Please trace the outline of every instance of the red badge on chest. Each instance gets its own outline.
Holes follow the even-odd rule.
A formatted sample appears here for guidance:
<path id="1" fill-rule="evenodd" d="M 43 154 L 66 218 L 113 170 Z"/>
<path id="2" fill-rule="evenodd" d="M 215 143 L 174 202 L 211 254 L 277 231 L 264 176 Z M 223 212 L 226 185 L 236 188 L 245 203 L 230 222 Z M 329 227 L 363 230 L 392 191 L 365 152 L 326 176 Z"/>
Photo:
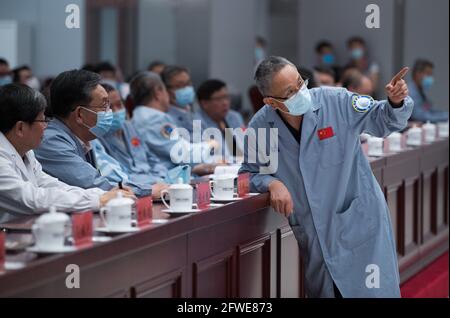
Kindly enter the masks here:
<path id="1" fill-rule="evenodd" d="M 328 127 L 318 130 L 318 136 L 320 140 L 322 140 L 330 138 L 334 136 L 334 132 L 331 126 L 329 127 Z"/>
<path id="2" fill-rule="evenodd" d="M 131 144 L 135 147 L 136 147 L 140 146 L 140 142 L 139 138 L 135 137 L 134 136 L 131 140 Z"/>

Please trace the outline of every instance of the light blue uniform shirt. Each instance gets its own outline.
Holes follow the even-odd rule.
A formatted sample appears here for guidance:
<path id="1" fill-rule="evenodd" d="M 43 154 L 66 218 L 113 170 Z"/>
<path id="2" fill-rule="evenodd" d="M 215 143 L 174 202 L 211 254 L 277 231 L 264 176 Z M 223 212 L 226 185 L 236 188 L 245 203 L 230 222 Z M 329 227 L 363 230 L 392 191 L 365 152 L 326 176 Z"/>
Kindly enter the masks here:
<path id="1" fill-rule="evenodd" d="M 441 110 L 433 109 L 431 101 L 427 98 L 425 94 L 422 94 L 414 81 L 408 82 L 409 94 L 414 102 L 414 109 L 411 118 L 411 120 L 423 122 L 429 121 L 434 123 L 439 122 L 448 121 L 448 112 Z"/>
<path id="2" fill-rule="evenodd" d="M 171 105 L 167 113 L 172 119 L 176 126 L 184 128 L 188 130 L 191 135 L 193 131 L 193 121 L 195 114 L 196 113 L 192 112 L 190 107 L 189 106 L 185 109 L 183 109 L 177 106 L 173 105 Z"/>
<path id="3" fill-rule="evenodd" d="M 118 187 L 120 181 L 125 185 L 129 186 L 137 197 L 142 197 L 151 195 L 152 185 L 151 178 L 143 174 L 130 173 L 121 163 L 108 154 L 106 149 L 98 139 L 91 141 L 97 163 L 97 167 L 102 175 Z"/>
<path id="4" fill-rule="evenodd" d="M 44 133 L 43 139 L 40 145 L 35 151 L 35 156 L 41 164 L 44 171 L 49 174 L 70 185 L 77 186 L 85 189 L 97 187 L 107 191 L 118 185 L 101 175 L 96 165 L 95 156 L 93 152 L 86 152 L 86 149 L 81 142 L 62 121 L 54 118 L 49 124 Z"/>
<path id="5" fill-rule="evenodd" d="M 230 109 L 225 117 L 225 121 L 227 128 L 235 129 L 240 128 L 245 129 L 244 121 L 240 113 Z M 200 108 L 196 113 L 194 117 L 195 120 L 201 120 L 201 128 L 202 132 L 209 128 L 215 128 L 220 130 L 219 124 L 210 117 L 204 110 Z M 222 141 L 221 139 L 223 149 L 222 154 L 227 160 L 232 160 L 232 152 L 231 145 L 227 144 L 225 139 L 225 135 L 222 133 Z M 240 135 L 235 135 L 234 141 L 235 139 L 237 149 L 237 153 L 243 153 L 243 140 L 238 136 Z"/>
<path id="6" fill-rule="evenodd" d="M 149 150 L 144 142 L 130 122 L 126 121 L 122 126 L 122 129 L 120 129 L 121 135 L 119 135 L 115 132 L 107 134 L 99 139 L 109 155 L 118 161 L 127 173 L 132 179 L 139 180 L 143 183 L 155 184 L 153 183 L 163 182 L 163 178 L 167 175 L 167 171 L 166 167 L 162 165 L 157 157 Z"/>
<path id="7" fill-rule="evenodd" d="M 333 280 L 344 297 L 400 297 L 396 245 L 391 226 L 390 213 L 382 191 L 372 172 L 368 161 L 362 151 L 359 137 L 361 133 L 366 132 L 373 136 L 384 137 L 405 127 L 415 105 L 410 97 L 406 98 L 402 107 L 394 108 L 386 101 L 373 101 L 371 109 L 360 106 L 358 96 L 342 88 L 323 88 L 310 89 L 313 106 L 303 117 L 299 144 L 275 110 L 267 105 L 257 112 L 249 124 L 249 128 L 276 128 L 278 133 L 277 144 L 269 143 L 269 133 L 266 134 L 266 144 L 261 151 L 271 152 L 278 156 L 278 166 L 267 174 L 258 173 L 264 165 L 259 162 L 253 163 L 248 160 L 249 149 L 240 172 L 251 172 L 251 191 L 266 192 L 272 180 L 281 180 L 290 192 L 294 205 L 294 213 L 288 218 L 302 253 L 304 257 L 306 294 L 310 297 L 334 297 Z M 368 288 L 374 286 L 366 284 L 374 267 L 379 268 L 379 288 Z"/>
<path id="8" fill-rule="evenodd" d="M 168 114 L 153 108 L 144 106 L 138 106 L 133 110 L 132 124 L 147 146 L 159 159 L 168 170 L 183 164 L 188 164 L 192 166 L 202 162 L 204 158 L 208 158 L 210 151 L 210 146 L 205 142 L 189 142 L 190 136 L 186 130 L 187 136 L 183 136 L 175 131 L 174 134 L 175 138 L 171 139 L 172 132 L 177 128 L 176 124 Z"/>

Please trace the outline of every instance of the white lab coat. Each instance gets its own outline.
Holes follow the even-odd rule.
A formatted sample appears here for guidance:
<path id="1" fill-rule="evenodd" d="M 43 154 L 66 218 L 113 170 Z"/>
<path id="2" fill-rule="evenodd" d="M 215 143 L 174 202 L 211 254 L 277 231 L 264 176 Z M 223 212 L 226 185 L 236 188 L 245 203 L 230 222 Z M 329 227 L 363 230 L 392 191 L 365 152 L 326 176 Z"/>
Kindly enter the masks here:
<path id="1" fill-rule="evenodd" d="M 2 133 L 0 133 L 0 222 L 6 222 L 17 217 L 44 212 L 49 210 L 50 206 L 54 206 L 60 211 L 78 211 L 91 209 L 96 210 L 99 208 L 99 198 L 105 191 L 97 188 L 85 189 L 68 185 L 49 175 L 42 171 L 41 165 L 36 159 L 32 150 L 26 153 L 23 160 L 14 147 Z"/>

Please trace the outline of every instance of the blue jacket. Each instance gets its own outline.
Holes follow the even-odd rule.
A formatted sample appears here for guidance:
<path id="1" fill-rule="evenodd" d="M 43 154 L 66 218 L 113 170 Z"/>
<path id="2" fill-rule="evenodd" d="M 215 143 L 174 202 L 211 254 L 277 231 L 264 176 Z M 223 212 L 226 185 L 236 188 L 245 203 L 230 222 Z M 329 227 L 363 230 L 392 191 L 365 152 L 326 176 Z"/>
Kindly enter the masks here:
<path id="1" fill-rule="evenodd" d="M 245 129 L 244 121 L 240 113 L 233 110 L 229 110 L 225 118 L 225 121 L 228 127 L 228 128 L 235 129 L 240 128 Z M 201 126 L 202 132 L 209 128 L 213 128 L 220 129 L 218 124 L 204 111 L 200 108 L 194 117 L 195 120 L 201 120 Z M 223 156 L 229 160 L 231 160 L 230 156 L 232 155 L 231 146 L 227 145 L 224 134 L 222 137 Z M 243 152 L 243 141 L 237 135 L 234 139 L 236 142 L 237 152 Z"/>
<path id="2" fill-rule="evenodd" d="M 81 142 L 62 121 L 54 118 L 49 124 L 44 133 L 43 139 L 40 145 L 35 151 L 36 157 L 41 164 L 45 172 L 70 185 L 76 186 L 87 189 L 97 187 L 107 191 L 118 185 L 109 181 L 106 177 L 102 176 L 96 167 L 95 154 L 90 155 L 86 153 Z M 87 159 L 89 156 L 91 163 Z"/>
<path id="3" fill-rule="evenodd" d="M 120 136 L 114 133 L 110 133 L 98 139 L 105 148 L 108 154 L 118 161 L 132 180 L 138 181 L 142 183 L 153 184 L 158 182 L 162 182 L 167 174 L 167 169 L 160 163 L 158 158 L 148 150 L 147 146 L 130 122 L 126 121 L 123 125 L 121 131 L 124 135 Z"/>
<path id="4" fill-rule="evenodd" d="M 429 121 L 434 123 L 437 122 L 448 121 L 448 112 L 441 110 L 433 109 L 432 104 L 425 94 L 422 94 L 414 81 L 408 82 L 409 94 L 414 102 L 414 109 L 411 118 L 411 120 L 423 122 Z"/>
<path id="5" fill-rule="evenodd" d="M 294 203 L 294 213 L 288 218 L 304 258 L 306 294 L 310 297 L 334 297 L 333 280 L 344 297 L 400 297 L 396 244 L 392 230 L 389 210 L 382 191 L 372 172 L 368 161 L 362 151 L 359 137 L 362 131 L 378 137 L 384 137 L 405 127 L 412 112 L 414 103 L 408 96 L 401 108 L 392 108 L 387 101 L 373 101 L 372 107 L 365 107 L 358 96 L 342 88 L 322 88 L 310 89 L 314 106 L 303 117 L 300 144 L 294 137 L 275 110 L 267 104 L 254 116 L 249 125 L 248 134 L 252 129 L 266 128 L 265 149 L 257 149 L 273 156 L 268 164 L 261 163 L 261 157 L 251 163 L 248 156 L 255 147 L 255 143 L 246 148 L 245 160 L 240 171 L 251 172 L 251 191 L 266 192 L 272 180 L 280 180 L 288 188 Z M 377 274 L 379 268 L 379 289 L 370 284 L 371 273 Z"/>

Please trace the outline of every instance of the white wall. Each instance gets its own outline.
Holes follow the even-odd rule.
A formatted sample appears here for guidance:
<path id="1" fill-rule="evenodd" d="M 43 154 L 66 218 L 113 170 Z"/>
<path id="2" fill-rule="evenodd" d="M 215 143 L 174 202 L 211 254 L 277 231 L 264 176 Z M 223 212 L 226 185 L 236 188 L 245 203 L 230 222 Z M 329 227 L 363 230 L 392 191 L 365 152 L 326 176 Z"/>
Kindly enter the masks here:
<path id="1" fill-rule="evenodd" d="M 247 93 L 248 88 L 253 84 L 254 60 L 254 49 L 256 33 L 256 0 L 229 0 L 225 1 L 219 0 L 212 0 L 211 15 L 211 37 L 210 50 L 209 73 L 210 77 L 220 78 L 226 82 L 231 90 L 242 93 L 244 103 L 243 107 L 250 108 Z"/>
<path id="2" fill-rule="evenodd" d="M 406 21 L 404 47 L 404 60 L 407 65 L 413 65 L 415 58 L 425 58 L 431 60 L 435 66 L 434 70 L 435 84 L 430 90 L 430 96 L 435 106 L 442 109 L 449 109 L 449 7 L 449 0 L 433 0 L 429 1 L 413 0 L 408 0 L 405 2 L 406 8 Z"/>
<path id="3" fill-rule="evenodd" d="M 84 58 L 84 12 L 85 8 L 84 3 L 85 0 L 16 0 L 12 1 L 0 1 L 0 19 L 8 19 L 17 20 L 19 24 L 27 25 L 31 28 L 30 46 L 31 56 L 29 61 L 26 57 L 18 59 L 17 64 L 31 64 L 36 75 L 41 76 L 53 75 L 65 70 L 72 68 L 78 68 L 83 64 Z M 66 5 L 71 3 L 79 5 L 80 9 L 81 23 L 81 29 L 67 29 L 65 25 L 66 16 L 65 9 Z"/>
<path id="4" fill-rule="evenodd" d="M 177 64 L 185 66 L 189 68 L 194 84 L 198 85 L 208 77 L 210 53 L 210 47 L 212 23 L 211 8 L 213 1 L 209 0 L 178 0 L 175 8 L 176 44 L 176 60 Z"/>
<path id="5" fill-rule="evenodd" d="M 146 69 L 149 63 L 156 59 L 161 60 L 167 63 L 171 64 L 176 62 L 176 42 L 175 21 L 174 2 L 166 0 L 140 0 L 138 11 L 138 39 L 137 43 L 138 47 L 138 61 L 137 65 L 139 69 Z"/>

